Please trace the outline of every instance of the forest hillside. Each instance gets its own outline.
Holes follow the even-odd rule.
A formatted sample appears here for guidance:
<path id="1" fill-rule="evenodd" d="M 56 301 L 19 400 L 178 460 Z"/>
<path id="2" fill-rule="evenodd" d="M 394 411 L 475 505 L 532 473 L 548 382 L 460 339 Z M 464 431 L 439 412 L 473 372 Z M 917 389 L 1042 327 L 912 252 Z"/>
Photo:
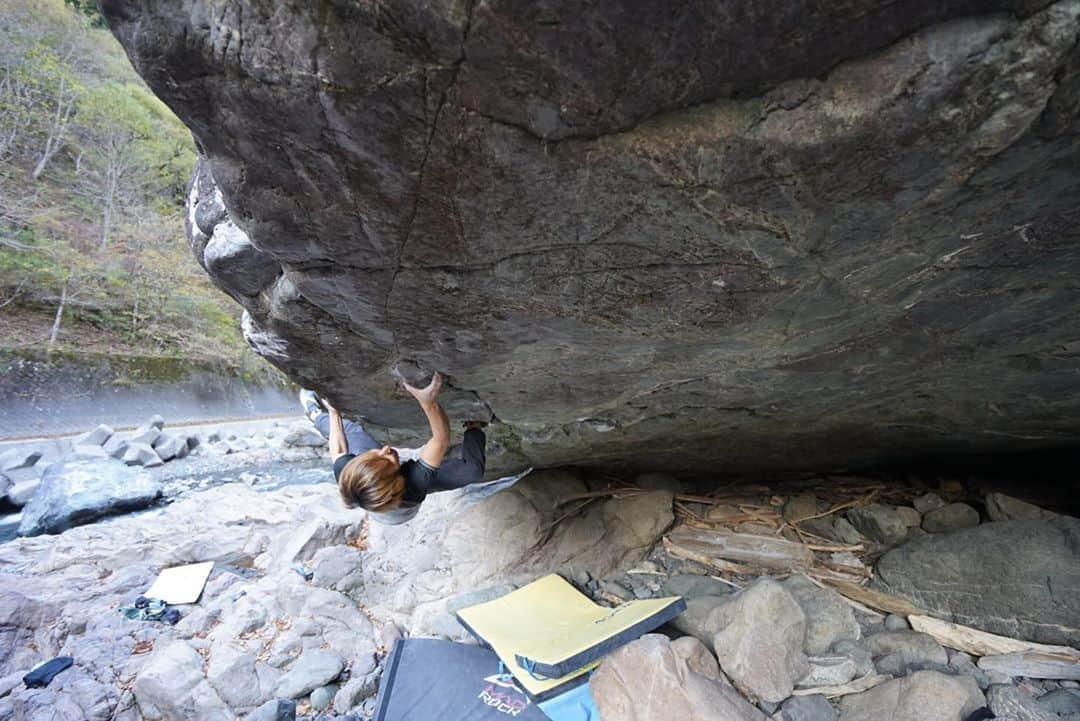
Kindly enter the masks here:
<path id="1" fill-rule="evenodd" d="M 269 371 L 269 367 L 248 350 L 238 331 L 239 308 L 212 286 L 193 261 L 184 239 L 183 211 L 186 186 L 195 158 L 195 146 L 187 129 L 144 85 L 113 36 L 106 30 L 94 3 L 56 0 L 6 0 L 0 6 L 0 349 L 8 354 L 39 350 L 132 356 L 171 356 L 225 363 L 239 371 Z"/>

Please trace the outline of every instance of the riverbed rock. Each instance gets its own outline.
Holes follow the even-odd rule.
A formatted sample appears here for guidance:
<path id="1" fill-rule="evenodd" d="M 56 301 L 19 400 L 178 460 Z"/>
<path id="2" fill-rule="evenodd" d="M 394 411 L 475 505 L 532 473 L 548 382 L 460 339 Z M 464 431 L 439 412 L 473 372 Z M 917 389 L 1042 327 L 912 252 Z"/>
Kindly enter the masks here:
<path id="1" fill-rule="evenodd" d="M 162 465 L 164 462 L 151 446 L 145 443 L 129 442 L 121 460 L 127 465 L 132 466 L 141 466 L 146 468 L 150 468 Z"/>
<path id="2" fill-rule="evenodd" d="M 115 432 L 110 426 L 102 424 L 92 430 L 87 432 L 72 439 L 72 445 L 76 447 L 82 445 L 103 446 Z"/>
<path id="3" fill-rule="evenodd" d="M 949 659 L 946 651 L 935 639 L 927 634 L 909 630 L 897 630 L 870 634 L 863 641 L 863 647 L 867 649 L 875 659 L 875 665 L 881 673 L 897 676 L 903 675 L 911 668 L 946 667 Z"/>
<path id="4" fill-rule="evenodd" d="M 161 495 L 161 483 L 137 469 L 127 467 L 109 460 L 105 461 L 50 465 L 44 475 L 40 487 L 30 503 L 23 509 L 19 535 L 36 535 L 44 533 L 55 533 L 111 515 L 147 507 L 155 502 Z"/>
<path id="5" fill-rule="evenodd" d="M 7 495 L 8 502 L 13 506 L 21 508 L 26 506 L 33 498 L 39 489 L 41 484 L 41 478 L 34 478 L 14 483 L 8 488 Z"/>
<path id="6" fill-rule="evenodd" d="M 714 655 L 704 643 L 692 636 L 683 636 L 672 641 L 671 646 L 673 651 L 684 659 L 689 670 L 710 679 L 719 680 L 723 678 L 719 665 Z"/>
<path id="7" fill-rule="evenodd" d="M 188 454 L 189 450 L 186 438 L 163 434 L 154 442 L 153 449 L 162 461 L 167 462 L 176 459 L 182 459 Z"/>
<path id="8" fill-rule="evenodd" d="M 247 721 L 295 721 L 297 705 L 295 701 L 291 699 L 273 699 L 265 703 L 256 709 L 247 719 Z"/>
<path id="9" fill-rule="evenodd" d="M 73 461 L 85 461 L 102 460 L 110 458 L 110 454 L 100 446 L 96 445 L 77 445 L 72 447 L 70 453 L 66 456 L 66 460 Z"/>
<path id="10" fill-rule="evenodd" d="M 140 444 L 150 446 L 159 439 L 162 433 L 160 429 L 153 425 L 146 424 L 135 430 L 128 439 L 129 445 L 135 445 Z"/>
<path id="11" fill-rule="evenodd" d="M 631 497 L 606 499 L 554 524 L 566 511 L 560 500 L 588 490 L 582 476 L 565 470 L 544 470 L 529 474 L 510 487 L 492 495 L 472 486 L 458 493 L 431 494 L 425 502 L 417 521 L 399 526 L 368 524 L 367 551 L 363 566 L 365 594 L 374 608 L 385 610 L 393 620 L 409 628 L 409 616 L 421 605 L 445 601 L 465 592 L 490 586 L 492 579 L 516 585 L 534 580 L 540 575 L 578 566 L 594 578 L 603 578 L 617 570 L 625 570 L 640 562 L 674 520 L 671 492 L 653 491 Z"/>
<path id="12" fill-rule="evenodd" d="M 916 528 L 921 526 L 922 520 L 922 514 L 914 508 L 903 506 L 897 506 L 895 509 L 904 523 L 909 528 Z"/>
<path id="13" fill-rule="evenodd" d="M 867 542 L 867 538 L 862 534 L 845 518 L 840 517 L 835 520 L 833 526 L 834 532 L 836 536 L 841 542 L 854 545 Z"/>
<path id="14" fill-rule="evenodd" d="M 142 716 L 151 721 L 232 721 L 234 716 L 203 675 L 203 658 L 187 642 L 175 641 L 155 650 L 152 657 L 136 678 L 134 689 L 135 698 Z"/>
<path id="15" fill-rule="evenodd" d="M 892 545 L 901 541 L 908 535 L 907 526 L 894 507 L 873 503 L 849 509 L 846 517 L 858 531 L 872 540 L 882 544 Z"/>
<path id="16" fill-rule="evenodd" d="M 824 655 L 837 642 L 843 640 L 858 640 L 861 635 L 861 630 L 850 605 L 835 591 L 817 586 L 805 576 L 800 574 L 785 580 L 782 584 L 800 606 L 806 617 L 806 626 L 804 650 L 808 656 Z"/>
<path id="17" fill-rule="evenodd" d="M 344 668 L 344 663 L 340 655 L 334 652 L 320 649 L 312 649 L 304 652 L 278 684 L 277 695 L 287 698 L 298 698 L 336 679 Z"/>
<path id="18" fill-rule="evenodd" d="M 714 596 L 707 595 L 687 598 L 685 611 L 670 622 L 672 626 L 684 633 L 694 637 L 711 646 L 713 637 L 720 629 L 717 621 L 713 619 L 713 612 L 730 600 L 727 596 Z"/>
<path id="19" fill-rule="evenodd" d="M 376 674 L 370 673 L 362 676 L 354 675 L 336 692 L 333 701 L 334 710 L 340 714 L 348 713 L 362 703 L 365 699 L 373 697 L 378 689 L 378 678 Z"/>
<path id="20" fill-rule="evenodd" d="M 1035 505 L 1005 494 L 997 492 L 991 492 L 986 495 L 985 504 L 987 516 L 992 521 L 1027 520 L 1046 520 L 1055 518 L 1060 515 Z"/>
<path id="21" fill-rule="evenodd" d="M 794 696 L 786 700 L 781 706 L 781 721 L 836 721 L 839 714 L 823 695 L 817 694 L 802 696 Z"/>
<path id="22" fill-rule="evenodd" d="M 194 255 L 244 307 L 243 332 L 256 351 L 351 415 L 365 413 L 378 426 L 422 432 L 424 420 L 387 370 L 399 362 L 453 379 L 443 394 L 452 418 L 493 417 L 491 467 L 628 464 L 665 470 L 830 468 L 935 452 L 1030 449 L 1077 440 L 1080 377 L 1060 370 L 1076 357 L 1075 200 L 1077 193 L 1077 12 L 1072 0 L 906 0 L 888 3 L 855 0 L 839 15 L 780 0 L 739 0 L 718 13 L 712 4 L 570 3 L 296 3 L 269 11 L 196 0 L 181 13 L 168 3 L 107 0 L 102 13 L 147 83 L 191 129 L 205 157 L 189 197 L 188 232 Z M 219 227 L 232 224 L 258 252 L 242 270 L 223 272 L 204 255 Z"/>
<path id="23" fill-rule="evenodd" d="M 126 434 L 119 433 L 115 433 L 101 446 L 111 458 L 121 459 L 126 451 L 128 442 Z"/>
<path id="24" fill-rule="evenodd" d="M 885 682 L 863 693 L 845 696 L 840 701 L 840 721 L 879 721 L 883 719 L 903 719 L 907 721 L 965 721 L 969 714 L 984 705 L 983 696 L 972 679 L 964 676 L 952 676 L 933 671 L 917 671 L 909 676 Z"/>
<path id="25" fill-rule="evenodd" d="M 807 622 L 803 611 L 795 600 L 781 584 L 771 580 L 759 580 L 716 609 L 709 620 L 719 628 L 713 638 L 713 644 L 721 669 L 741 690 L 757 699 L 778 703 L 790 696 L 796 682 L 808 673 L 809 667 L 803 648 Z"/>
<path id="26" fill-rule="evenodd" d="M 363 591 L 362 553 L 354 547 L 346 545 L 332 545 L 316 551 L 310 562 L 313 571 L 312 584 L 341 592 L 359 599 Z"/>
<path id="27" fill-rule="evenodd" d="M 808 656 L 809 670 L 806 675 L 797 681 L 796 686 L 800 688 L 811 688 L 837 686 L 847 683 L 857 676 L 857 663 L 852 659 L 845 656 Z"/>
<path id="28" fill-rule="evenodd" d="M 979 513 L 972 507 L 963 503 L 953 503 L 927 512 L 923 517 L 921 527 L 929 533 L 946 533 L 979 525 Z"/>
<path id="29" fill-rule="evenodd" d="M 660 634 L 648 634 L 622 647 L 605 657 L 591 679 L 590 687 L 601 717 L 606 721 L 665 721 L 676 718 L 691 721 L 766 721 L 766 717 L 749 703 L 728 683 L 704 676 L 691 669 L 685 658 L 672 648 L 672 642 Z M 641 689 L 649 689 L 644 695 Z"/>
<path id="30" fill-rule="evenodd" d="M 920 514 L 924 514 L 930 511 L 944 506 L 946 503 L 936 492 L 929 492 L 913 499 L 913 506 Z"/>
<path id="31" fill-rule="evenodd" d="M 281 442 L 283 446 L 291 448 L 302 447 L 310 447 L 317 448 L 327 446 L 327 440 L 308 422 L 301 421 L 293 425 L 283 437 Z"/>
<path id="32" fill-rule="evenodd" d="M 16 448 L 6 452 L 0 456 L 0 470 L 7 472 L 33 467 L 42 457 L 42 452 L 35 450 L 27 450 Z"/>
<path id="33" fill-rule="evenodd" d="M 996 717 L 1015 719 L 1019 721 L 1058 721 L 1058 714 L 1045 709 L 1039 705 L 1035 699 L 1016 686 L 1001 684 L 997 684 L 990 687 L 986 693 L 987 704 Z"/>
<path id="34" fill-rule="evenodd" d="M 1071 714 L 1080 715 L 1080 693 L 1074 689 L 1058 688 L 1039 697 L 1036 702 L 1041 709 L 1054 714 L 1063 715 Z"/>
<path id="35" fill-rule="evenodd" d="M 932 534 L 912 540 L 884 555 L 876 564 L 876 582 L 882 589 L 904 597 L 938 617 L 991 632 L 1038 642 L 1078 646 L 1080 635 L 1080 520 L 1065 517 L 1044 521 L 1013 521 L 983 524 L 948 534 Z"/>

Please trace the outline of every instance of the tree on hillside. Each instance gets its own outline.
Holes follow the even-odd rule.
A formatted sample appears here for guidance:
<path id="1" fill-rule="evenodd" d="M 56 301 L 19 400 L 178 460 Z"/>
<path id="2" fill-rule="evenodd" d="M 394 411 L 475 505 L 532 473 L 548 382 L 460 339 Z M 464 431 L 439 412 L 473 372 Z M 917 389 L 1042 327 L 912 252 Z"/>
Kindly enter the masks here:
<path id="1" fill-rule="evenodd" d="M 99 246 L 103 250 L 109 245 L 114 225 L 132 191 L 142 190 L 140 185 L 132 182 L 134 177 L 147 168 L 146 144 L 150 142 L 154 133 L 153 122 L 136 96 L 138 89 L 128 84 L 108 82 L 88 93 L 83 106 L 84 118 L 81 123 L 81 134 L 78 140 L 84 159 L 80 164 L 79 186 L 83 194 L 99 203 L 100 221 Z"/>

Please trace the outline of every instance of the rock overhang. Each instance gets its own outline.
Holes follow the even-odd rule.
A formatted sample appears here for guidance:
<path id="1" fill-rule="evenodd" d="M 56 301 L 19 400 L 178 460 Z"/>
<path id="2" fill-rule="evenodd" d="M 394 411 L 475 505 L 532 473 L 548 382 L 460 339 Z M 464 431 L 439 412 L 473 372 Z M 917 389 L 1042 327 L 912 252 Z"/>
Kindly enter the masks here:
<path id="1" fill-rule="evenodd" d="M 194 252 L 216 283 L 245 306 L 244 333 L 261 354 L 341 407 L 388 428 L 416 430 L 422 418 L 393 389 L 396 369 L 411 377 L 436 368 L 447 375 L 452 416 L 495 418 L 496 466 L 612 463 L 726 471 L 850 466 L 921 453 L 1064 445 L 1076 442 L 1079 236 L 1076 219 L 1080 52 L 1076 2 L 861 3 L 827 12 L 799 4 L 689 3 L 680 9 L 628 1 L 576 12 L 568 3 L 392 3 L 373 9 L 335 2 L 300 8 L 250 2 L 213 11 L 205 2 L 158 4 L 115 0 L 102 4 L 111 26 L 150 85 L 191 127 L 205 156 L 193 182 L 190 233 Z M 206 255 L 216 233 L 229 252 Z"/>

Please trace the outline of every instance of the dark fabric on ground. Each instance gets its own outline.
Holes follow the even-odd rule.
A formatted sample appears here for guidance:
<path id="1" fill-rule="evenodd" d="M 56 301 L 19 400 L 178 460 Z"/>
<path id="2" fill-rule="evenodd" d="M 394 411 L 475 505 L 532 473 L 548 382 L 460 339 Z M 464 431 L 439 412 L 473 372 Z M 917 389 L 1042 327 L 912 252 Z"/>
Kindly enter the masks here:
<path id="1" fill-rule="evenodd" d="M 380 688 L 373 721 L 510 721 L 549 721 L 543 712 L 508 678 L 501 677 L 499 658 L 489 649 L 436 639 L 399 639 L 387 661 Z"/>
<path id="2" fill-rule="evenodd" d="M 55 676 L 73 665 L 73 657 L 57 657 L 41 665 L 24 676 L 23 680 L 27 688 L 43 688 L 49 685 Z"/>

